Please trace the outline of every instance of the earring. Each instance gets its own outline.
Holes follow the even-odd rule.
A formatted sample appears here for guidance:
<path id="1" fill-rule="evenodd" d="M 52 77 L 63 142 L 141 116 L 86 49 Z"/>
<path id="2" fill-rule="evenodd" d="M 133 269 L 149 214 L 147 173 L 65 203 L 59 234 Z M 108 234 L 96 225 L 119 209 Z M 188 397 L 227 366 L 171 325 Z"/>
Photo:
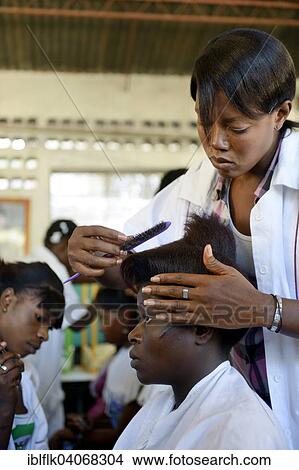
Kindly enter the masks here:
<path id="1" fill-rule="evenodd" d="M 7 312 L 7 308 L 5 307 L 2 308 L 3 312 Z"/>

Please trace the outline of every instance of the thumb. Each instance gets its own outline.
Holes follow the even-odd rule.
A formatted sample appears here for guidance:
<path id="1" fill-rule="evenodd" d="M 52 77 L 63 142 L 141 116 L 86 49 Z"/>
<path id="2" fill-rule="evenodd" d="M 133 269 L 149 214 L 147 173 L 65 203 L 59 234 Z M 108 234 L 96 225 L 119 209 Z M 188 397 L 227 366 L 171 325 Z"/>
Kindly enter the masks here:
<path id="1" fill-rule="evenodd" d="M 231 267 L 224 264 L 217 260 L 213 255 L 212 249 L 211 245 L 206 245 L 204 250 L 203 257 L 203 261 L 205 266 L 210 272 L 218 275 L 222 275 L 229 274 L 231 271 Z"/>

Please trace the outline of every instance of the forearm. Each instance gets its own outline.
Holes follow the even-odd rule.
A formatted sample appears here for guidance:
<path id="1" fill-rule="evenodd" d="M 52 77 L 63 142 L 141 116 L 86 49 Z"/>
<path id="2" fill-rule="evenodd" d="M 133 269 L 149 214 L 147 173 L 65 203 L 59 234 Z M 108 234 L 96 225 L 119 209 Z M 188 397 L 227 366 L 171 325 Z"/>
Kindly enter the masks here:
<path id="1" fill-rule="evenodd" d="M 10 438 L 12 429 L 14 416 L 15 412 L 15 406 L 8 407 L 1 404 L 0 405 L 0 450 L 4 450 L 8 448 Z"/>

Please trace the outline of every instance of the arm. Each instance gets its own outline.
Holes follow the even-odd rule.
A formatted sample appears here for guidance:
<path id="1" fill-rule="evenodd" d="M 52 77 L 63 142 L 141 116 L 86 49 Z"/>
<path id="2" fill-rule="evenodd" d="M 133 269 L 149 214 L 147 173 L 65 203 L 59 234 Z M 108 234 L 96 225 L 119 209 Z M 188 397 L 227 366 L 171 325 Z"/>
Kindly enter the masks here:
<path id="1" fill-rule="evenodd" d="M 0 347 L 0 365 L 1 363 L 0 372 L 0 449 L 3 450 L 8 448 L 10 438 L 13 424 L 18 395 L 18 389 L 21 379 L 21 374 L 24 368 L 23 364 L 18 355 L 5 351 L 6 343 L 1 342 Z M 7 368 L 6 371 L 1 367 Z"/>
<path id="2" fill-rule="evenodd" d="M 146 286 L 143 291 L 147 296 L 144 304 L 166 309 L 168 313 L 160 314 L 159 319 L 170 319 L 171 323 L 179 324 L 186 323 L 203 325 L 222 328 L 233 328 L 268 327 L 272 324 L 275 308 L 275 302 L 272 295 L 260 292 L 237 270 L 220 262 L 214 258 L 207 245 L 204 252 L 204 264 L 213 275 L 187 274 L 183 273 L 167 274 L 160 274 L 151 279 L 156 284 Z M 299 338 L 299 300 L 283 299 L 282 328 L 280 333 L 294 337 Z M 188 289 L 189 299 L 183 301 L 183 288 Z M 180 300 L 164 300 L 163 297 L 167 297 Z M 159 295 L 161 299 L 151 298 Z"/>

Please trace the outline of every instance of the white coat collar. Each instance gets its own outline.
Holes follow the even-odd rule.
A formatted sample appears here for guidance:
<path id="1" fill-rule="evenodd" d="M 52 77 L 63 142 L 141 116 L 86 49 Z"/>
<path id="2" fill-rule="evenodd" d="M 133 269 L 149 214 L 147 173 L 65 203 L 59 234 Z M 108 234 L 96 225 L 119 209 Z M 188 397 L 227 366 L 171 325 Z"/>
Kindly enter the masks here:
<path id="1" fill-rule="evenodd" d="M 282 185 L 298 190 L 299 188 L 299 132 L 295 131 L 291 131 L 287 130 L 286 135 L 282 140 L 280 153 L 278 162 L 274 172 L 271 185 Z"/>

